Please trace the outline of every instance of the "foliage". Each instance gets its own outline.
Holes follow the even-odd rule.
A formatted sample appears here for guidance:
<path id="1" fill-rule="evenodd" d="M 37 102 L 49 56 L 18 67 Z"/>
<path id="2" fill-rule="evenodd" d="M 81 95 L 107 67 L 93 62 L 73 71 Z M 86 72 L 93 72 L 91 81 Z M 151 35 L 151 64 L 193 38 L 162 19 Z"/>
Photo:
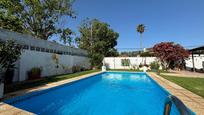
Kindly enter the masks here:
<path id="1" fill-rule="evenodd" d="M 126 52 L 128 51 L 124 51 L 120 53 L 120 56 L 125 57 L 135 57 L 139 55 L 139 51 L 132 51 Z"/>
<path id="2" fill-rule="evenodd" d="M 72 72 L 74 73 L 84 71 L 89 69 L 86 69 L 86 68 L 82 66 L 81 66 L 76 65 L 72 66 Z"/>
<path id="3" fill-rule="evenodd" d="M 81 71 L 81 67 L 76 65 L 74 66 L 72 66 L 72 71 L 73 73 L 80 72 Z"/>
<path id="4" fill-rule="evenodd" d="M 155 62 L 150 63 L 150 66 L 151 70 L 155 70 L 153 69 L 158 70 L 160 66 L 158 62 L 157 61 L 153 61 Z"/>
<path id="5" fill-rule="evenodd" d="M 115 57 L 119 56 L 119 51 L 118 53 L 117 49 L 113 48 L 112 49 L 111 48 L 107 54 L 107 57 Z"/>
<path id="6" fill-rule="evenodd" d="M 5 77 L 6 75 L 9 79 L 7 80 L 11 81 L 13 77 L 13 72 L 15 68 L 15 63 L 19 58 L 21 54 L 21 46 L 15 43 L 14 41 L 9 40 L 5 42 L 0 41 L 0 63 L 1 67 L 5 69 L 5 70 L 6 71 L 3 79 L 4 81 Z"/>
<path id="7" fill-rule="evenodd" d="M 154 55 L 150 52 L 143 52 L 139 55 L 142 57 L 152 57 Z"/>
<path id="8" fill-rule="evenodd" d="M 72 9 L 73 0 L 1 0 L 0 3 L 0 9 L 1 7 L 0 14 L 0 27 L 6 29 L 23 33 L 27 33 L 38 38 L 46 40 L 53 36 L 54 35 L 59 35 L 61 36 L 60 40 L 66 43 L 70 41 L 70 37 L 73 32 L 68 28 L 64 27 L 63 28 L 59 28 L 59 27 L 62 21 L 63 25 L 68 18 L 68 17 L 75 18 L 74 13 Z"/>
<path id="9" fill-rule="evenodd" d="M 145 66 L 145 67 L 149 67 L 149 65 L 148 64 L 144 64 L 140 63 L 139 66 L 139 68 L 141 68 Z"/>
<path id="10" fill-rule="evenodd" d="M 96 19 L 90 20 L 88 19 L 83 21 L 79 28 L 80 36 L 76 40 L 78 44 L 78 47 L 83 49 L 87 50 L 90 58 L 91 66 L 94 67 L 101 67 L 103 58 L 106 56 L 117 56 L 118 54 L 116 49 L 114 48 L 117 44 L 117 39 L 119 35 L 118 33 L 114 32 L 107 23 L 102 22 Z"/>
<path id="11" fill-rule="evenodd" d="M 142 51 L 142 34 L 144 33 L 145 29 L 145 28 L 144 24 L 139 24 L 137 27 L 137 32 L 140 33 L 140 47 Z"/>
<path id="12" fill-rule="evenodd" d="M 1 0 L 0 3 L 0 23 L 1 21 L 0 26 L 1 28 L 8 29 L 13 31 L 22 32 L 23 30 L 23 26 L 22 28 L 23 21 L 18 18 L 18 16 L 13 14 L 16 12 L 22 12 L 23 9 L 20 3 L 20 0 Z"/>
<path id="13" fill-rule="evenodd" d="M 28 70 L 28 79 L 31 80 L 35 79 L 39 79 L 41 76 L 42 69 L 38 67 L 36 67 L 32 68 L 29 72 Z"/>
<path id="14" fill-rule="evenodd" d="M 140 62 L 139 67 L 140 68 L 144 67 L 143 66 Z"/>
<path id="15" fill-rule="evenodd" d="M 174 64 L 172 65 L 178 64 L 182 64 L 184 63 L 183 60 L 189 57 L 189 52 L 182 47 L 181 45 L 173 43 L 174 42 L 161 42 L 161 43 L 154 45 L 153 50 L 153 51 L 155 55 L 155 56 L 159 58 L 162 64 L 162 65 L 166 70 L 170 68 L 171 67 L 175 68 L 174 67 L 176 66 L 170 66 L 170 64 Z"/>
<path id="16" fill-rule="evenodd" d="M 130 60 L 128 59 L 121 59 L 121 65 L 124 66 L 129 66 L 130 64 Z"/>
<path id="17" fill-rule="evenodd" d="M 137 32 L 141 34 L 145 31 L 145 27 L 144 24 L 139 24 L 137 27 Z"/>
<path id="18" fill-rule="evenodd" d="M 8 67 L 12 65 L 10 64 L 12 64 L 18 59 L 21 54 L 21 46 L 15 43 L 14 41 L 9 40 L 5 42 L 0 41 L 0 64 L 1 64 L 3 68 L 10 68 Z"/>
<path id="19" fill-rule="evenodd" d="M 150 57 L 154 56 L 151 52 L 147 52 L 133 51 L 124 51 L 119 54 L 119 55 L 123 57 L 123 56 L 130 57 L 137 57 L 139 55 L 142 57 Z"/>

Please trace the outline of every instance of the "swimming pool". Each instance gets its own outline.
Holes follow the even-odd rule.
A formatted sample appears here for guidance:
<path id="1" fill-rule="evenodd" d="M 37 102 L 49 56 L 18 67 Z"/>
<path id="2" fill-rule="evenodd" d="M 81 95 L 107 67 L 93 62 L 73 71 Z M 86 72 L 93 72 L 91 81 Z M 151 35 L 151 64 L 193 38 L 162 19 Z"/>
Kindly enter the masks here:
<path id="1" fill-rule="evenodd" d="M 111 115 L 162 115 L 163 113 L 165 100 L 169 93 L 162 88 L 155 82 L 145 73 L 116 72 L 106 72 L 91 77 L 67 84 L 53 88 L 47 89 L 47 90 L 30 93 L 26 95 L 7 100 L 5 102 L 19 108 L 32 112 L 36 114 L 49 115 Z M 180 115 L 174 104 L 171 110 L 171 115 Z"/>

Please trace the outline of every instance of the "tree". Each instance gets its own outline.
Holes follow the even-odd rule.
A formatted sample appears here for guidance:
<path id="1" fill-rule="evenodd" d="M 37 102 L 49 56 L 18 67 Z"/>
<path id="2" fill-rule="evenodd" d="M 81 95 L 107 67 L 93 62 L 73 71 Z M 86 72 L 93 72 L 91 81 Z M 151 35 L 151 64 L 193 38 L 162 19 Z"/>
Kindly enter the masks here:
<path id="1" fill-rule="evenodd" d="M 140 47 L 142 51 L 142 34 L 144 33 L 145 29 L 145 28 L 144 24 L 139 24 L 137 27 L 137 31 L 140 35 Z"/>
<path id="2" fill-rule="evenodd" d="M 80 36 L 76 40 L 78 44 L 78 47 L 83 49 L 87 50 L 90 58 L 90 60 L 92 67 L 99 67 L 102 65 L 102 61 L 105 56 L 114 56 L 118 55 L 117 50 L 114 48 L 117 44 L 117 39 L 119 36 L 119 34 L 118 33 L 113 31 L 108 24 L 100 21 L 96 19 L 90 20 L 91 19 L 87 19 L 83 21 L 79 28 Z"/>
<path id="3" fill-rule="evenodd" d="M 21 5 L 20 4 L 20 0 L 1 0 L 0 3 L 0 23 L 1 21 L 0 26 L 2 28 L 7 29 L 18 32 L 22 32 L 23 30 L 23 26 L 22 28 L 23 21 L 15 15 L 13 14 L 16 12 L 22 12 L 23 9 Z"/>
<path id="4" fill-rule="evenodd" d="M 173 43 L 174 42 L 161 42 L 161 43 L 154 45 L 153 50 L 153 51 L 155 55 L 155 56 L 159 58 L 161 62 L 163 67 L 167 70 L 167 69 L 171 68 L 173 69 L 174 67 L 182 65 L 184 63 L 184 59 L 188 58 L 189 56 L 189 52 L 182 47 L 181 45 Z"/>
<path id="5" fill-rule="evenodd" d="M 1 72 L 5 72 L 2 79 L 1 80 L 1 81 L 5 81 L 7 83 L 11 83 L 13 78 L 15 66 L 15 63 L 19 58 L 21 54 L 21 46 L 15 43 L 14 41 L 9 40 L 5 42 L 0 41 L 0 67 L 1 65 L 0 69 L 2 69 Z M 2 70 L 4 69 L 5 71 Z"/>
<path id="6" fill-rule="evenodd" d="M 1 0 L 0 3 L 0 9 L 1 7 L 0 14 L 0 23 L 1 21 L 0 27 L 6 29 L 23 33 L 31 34 L 33 36 L 42 39 L 47 40 L 55 34 L 60 35 L 60 40 L 64 41 L 62 42 L 70 41 L 70 36 L 73 32 L 68 28 L 64 27 L 66 28 L 58 27 L 62 25 L 60 25 L 61 19 L 66 19 L 66 21 L 69 17 L 74 18 L 75 18 L 74 13 L 72 9 L 73 0 Z"/>

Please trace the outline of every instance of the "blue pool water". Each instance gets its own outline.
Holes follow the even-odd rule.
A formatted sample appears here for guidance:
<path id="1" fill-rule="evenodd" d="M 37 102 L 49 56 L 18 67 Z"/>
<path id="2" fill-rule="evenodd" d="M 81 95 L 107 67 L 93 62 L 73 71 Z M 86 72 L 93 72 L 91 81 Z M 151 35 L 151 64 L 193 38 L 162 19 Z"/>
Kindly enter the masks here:
<path id="1" fill-rule="evenodd" d="M 8 100 L 5 101 L 14 106 L 37 114 L 48 115 L 110 115 L 163 115 L 164 104 L 165 100 L 169 93 L 163 89 L 152 80 L 149 76 L 144 73 L 139 73 L 117 72 L 108 72 L 100 74 L 75 82 L 71 83 L 61 86 L 47 90 L 38 92 L 31 93 L 23 96 Z M 179 115 L 179 114 L 175 106 L 173 104 L 173 108 L 171 111 L 171 115 Z"/>

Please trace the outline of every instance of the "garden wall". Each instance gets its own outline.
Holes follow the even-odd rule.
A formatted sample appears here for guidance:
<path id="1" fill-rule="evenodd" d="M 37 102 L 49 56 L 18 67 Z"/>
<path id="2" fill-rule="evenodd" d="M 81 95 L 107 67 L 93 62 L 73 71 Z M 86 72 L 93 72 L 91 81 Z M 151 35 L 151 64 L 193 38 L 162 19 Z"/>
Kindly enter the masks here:
<path id="1" fill-rule="evenodd" d="M 108 69 L 129 69 L 133 68 L 134 65 L 137 69 L 138 68 L 140 64 L 145 64 L 145 61 L 148 66 L 151 62 L 156 61 L 156 57 L 105 57 L 104 60 L 104 62 Z M 129 59 L 130 61 L 130 62 L 129 66 L 122 66 L 122 59 Z"/>
<path id="2" fill-rule="evenodd" d="M 157 58 L 155 57 L 106 57 L 104 58 L 104 62 L 108 67 L 110 69 L 130 69 L 134 67 L 132 66 L 136 66 L 138 69 L 138 66 L 141 64 L 139 63 L 143 64 L 145 63 L 145 59 L 146 60 L 146 64 L 148 64 L 148 65 L 152 62 L 157 60 Z M 202 54 L 200 55 L 194 54 L 194 64 L 196 69 L 199 70 L 204 70 L 204 55 Z M 192 60 L 192 56 L 190 55 L 188 59 L 185 60 L 186 66 L 188 70 L 189 68 L 189 70 L 193 68 Z M 130 61 L 130 65 L 128 66 L 122 66 L 122 59 L 129 59 Z"/>
<path id="3" fill-rule="evenodd" d="M 17 43 L 23 46 L 22 54 L 19 59 L 16 63 L 16 67 L 15 74 L 13 81 L 23 81 L 27 79 L 27 72 L 33 68 L 34 67 L 38 67 L 42 68 L 42 75 L 43 77 L 48 76 L 52 76 L 62 74 L 71 73 L 72 71 L 72 67 L 74 66 L 78 66 L 86 68 L 90 68 L 89 58 L 87 56 L 87 52 L 84 50 L 76 48 L 72 48 L 67 46 L 62 45 L 52 42 L 35 38 L 31 36 L 18 33 L 9 31 L 8 30 L 0 29 L 0 40 L 3 41 L 9 40 L 13 40 Z M 58 63 L 53 59 L 53 55 L 57 55 L 58 59 Z"/>
<path id="4" fill-rule="evenodd" d="M 196 69 L 200 70 L 200 69 L 204 70 L 204 55 L 203 54 L 199 55 L 198 54 L 194 54 L 194 64 Z M 190 58 L 185 61 L 186 63 L 186 67 L 189 69 L 193 68 L 192 59 L 192 55 L 191 55 L 188 57 Z"/>

